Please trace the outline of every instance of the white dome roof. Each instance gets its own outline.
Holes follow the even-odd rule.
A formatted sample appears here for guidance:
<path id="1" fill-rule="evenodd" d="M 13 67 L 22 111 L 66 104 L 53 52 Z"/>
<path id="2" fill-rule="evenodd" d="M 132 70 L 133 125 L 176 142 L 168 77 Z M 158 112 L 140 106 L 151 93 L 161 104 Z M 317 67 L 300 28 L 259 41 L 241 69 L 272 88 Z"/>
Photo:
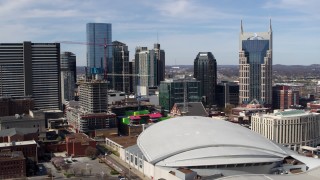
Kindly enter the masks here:
<path id="1" fill-rule="evenodd" d="M 222 120 L 218 120 L 206 117 L 189 116 L 179 117 L 160 122 L 149 127 L 139 136 L 137 144 L 147 160 L 151 163 L 163 166 L 177 167 L 180 166 L 191 166 L 212 165 L 227 164 L 250 163 L 281 161 L 284 157 L 288 156 L 287 152 L 271 141 L 261 135 L 239 125 Z"/>

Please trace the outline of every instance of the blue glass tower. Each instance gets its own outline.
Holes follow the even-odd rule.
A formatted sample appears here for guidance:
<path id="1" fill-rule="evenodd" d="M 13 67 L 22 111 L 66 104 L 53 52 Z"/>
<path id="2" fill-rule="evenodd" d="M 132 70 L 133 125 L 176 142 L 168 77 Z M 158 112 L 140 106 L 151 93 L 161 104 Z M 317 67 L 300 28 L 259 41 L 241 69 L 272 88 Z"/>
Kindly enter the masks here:
<path id="1" fill-rule="evenodd" d="M 104 44 L 108 44 L 111 45 L 112 43 L 112 25 L 109 23 L 87 23 L 86 27 L 87 43 L 88 43 L 87 48 L 87 66 L 90 74 L 92 73 L 92 69 L 95 68 L 102 68 L 104 71 L 106 67 L 105 57 L 106 55 L 107 63 L 107 72 L 111 72 L 112 54 L 112 46 L 107 46 L 106 51 L 104 49 Z"/>
<path id="2" fill-rule="evenodd" d="M 271 20 L 270 23 L 270 27 L 268 32 L 261 32 L 257 33 L 247 32 L 243 32 L 242 21 L 241 22 L 241 27 L 240 38 L 239 47 L 240 45 L 239 54 L 239 82 L 240 89 L 239 96 L 239 104 L 246 104 L 252 101 L 252 100 L 256 100 L 260 102 L 260 104 L 268 105 L 272 105 L 272 35 Z"/>

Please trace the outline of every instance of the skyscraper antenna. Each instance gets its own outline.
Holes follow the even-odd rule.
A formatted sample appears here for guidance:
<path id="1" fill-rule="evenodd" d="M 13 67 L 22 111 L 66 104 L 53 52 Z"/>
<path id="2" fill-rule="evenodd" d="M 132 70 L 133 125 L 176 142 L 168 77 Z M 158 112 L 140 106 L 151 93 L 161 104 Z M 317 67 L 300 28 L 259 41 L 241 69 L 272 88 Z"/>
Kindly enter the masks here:
<path id="1" fill-rule="evenodd" d="M 157 42 L 159 45 L 159 42 L 158 31 L 157 32 Z"/>
<path id="2" fill-rule="evenodd" d="M 241 20 L 241 34 L 243 34 L 243 30 L 242 19 Z"/>

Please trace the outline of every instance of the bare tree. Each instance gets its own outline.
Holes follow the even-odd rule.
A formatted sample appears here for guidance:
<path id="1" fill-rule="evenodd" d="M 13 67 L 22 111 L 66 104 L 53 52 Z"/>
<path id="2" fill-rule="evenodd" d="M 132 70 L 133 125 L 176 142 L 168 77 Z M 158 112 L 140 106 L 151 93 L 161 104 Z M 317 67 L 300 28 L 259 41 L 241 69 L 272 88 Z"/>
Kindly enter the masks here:
<path id="1" fill-rule="evenodd" d="M 80 170 L 81 169 L 77 166 L 73 166 L 72 169 L 72 171 L 74 175 L 75 177 L 76 175 Z"/>
<path id="2" fill-rule="evenodd" d="M 80 170 L 81 176 L 84 176 L 85 172 L 85 169 L 81 168 L 83 169 Z"/>

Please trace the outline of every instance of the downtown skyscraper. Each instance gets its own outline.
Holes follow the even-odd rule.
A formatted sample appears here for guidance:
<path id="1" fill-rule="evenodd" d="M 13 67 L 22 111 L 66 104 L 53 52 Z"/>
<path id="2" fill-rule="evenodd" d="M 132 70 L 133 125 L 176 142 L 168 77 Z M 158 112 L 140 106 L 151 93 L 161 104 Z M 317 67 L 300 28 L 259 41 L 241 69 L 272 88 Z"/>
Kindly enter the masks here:
<path id="1" fill-rule="evenodd" d="M 271 19 L 270 21 L 269 32 L 260 32 L 256 33 L 243 31 L 242 20 L 241 23 L 241 29 L 239 41 L 239 84 L 240 88 L 239 93 L 239 104 L 246 104 L 250 102 L 255 99 L 261 104 L 268 105 L 272 105 L 272 34 Z"/>
<path id="2" fill-rule="evenodd" d="M 34 108 L 44 110 L 57 110 L 61 109 L 61 95 L 60 72 L 60 43 L 40 43 L 24 42 L 22 43 L 0 43 L 0 96 L 7 96 L 15 98 L 28 96 L 34 99 Z"/>
<path id="3" fill-rule="evenodd" d="M 62 92 L 61 93 L 62 97 L 62 101 L 67 101 L 74 100 L 75 89 L 77 77 L 76 72 L 76 55 L 71 52 L 64 52 L 60 54 L 61 66 L 60 64 L 61 72 L 61 88 Z"/>
<path id="4" fill-rule="evenodd" d="M 112 54 L 112 25 L 109 23 L 87 23 L 86 27 L 87 43 L 87 67 L 89 71 L 89 75 L 90 74 L 94 73 L 92 72 L 93 68 L 100 68 L 104 70 L 104 71 L 111 72 Z M 106 48 L 105 50 L 105 46 L 106 44 Z M 107 61 L 107 65 L 106 63 L 105 61 Z"/>
<path id="5" fill-rule="evenodd" d="M 194 61 L 194 78 L 196 78 L 199 82 L 200 80 L 200 87 L 201 93 L 204 98 L 203 99 L 204 104 L 209 107 L 216 104 L 216 98 L 215 96 L 217 80 L 217 63 L 215 58 L 211 52 L 199 52 L 195 60 Z"/>

